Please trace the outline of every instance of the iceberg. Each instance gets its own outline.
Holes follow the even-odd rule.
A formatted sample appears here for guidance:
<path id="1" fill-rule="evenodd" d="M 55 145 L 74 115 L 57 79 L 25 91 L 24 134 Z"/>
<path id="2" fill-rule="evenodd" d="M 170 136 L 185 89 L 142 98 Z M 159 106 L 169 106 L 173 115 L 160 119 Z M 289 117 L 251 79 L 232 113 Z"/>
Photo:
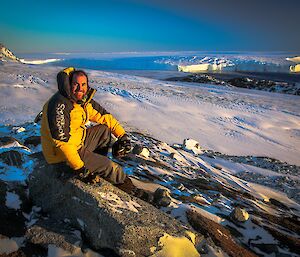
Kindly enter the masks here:
<path id="1" fill-rule="evenodd" d="M 21 62 L 25 64 L 35 64 L 33 65 L 44 64 L 53 62 L 57 62 L 61 60 L 62 59 L 58 59 L 52 58 L 53 59 L 39 60 L 30 60 L 20 59 Z"/>
<path id="2" fill-rule="evenodd" d="M 183 66 L 185 65 L 178 65 L 178 71 L 185 72 L 189 72 L 194 73 L 206 71 L 221 71 L 227 65 L 221 64 L 215 64 L 204 63 L 200 64 L 190 65 Z"/>
<path id="3" fill-rule="evenodd" d="M 227 68 L 235 66 L 235 64 L 231 61 L 227 59 L 215 57 L 211 57 L 207 56 L 198 60 L 199 58 L 196 56 L 189 60 L 181 60 L 179 64 L 177 65 L 178 69 L 178 71 L 185 72 L 189 72 L 194 73 L 208 71 L 222 71 L 226 66 L 226 70 Z"/>

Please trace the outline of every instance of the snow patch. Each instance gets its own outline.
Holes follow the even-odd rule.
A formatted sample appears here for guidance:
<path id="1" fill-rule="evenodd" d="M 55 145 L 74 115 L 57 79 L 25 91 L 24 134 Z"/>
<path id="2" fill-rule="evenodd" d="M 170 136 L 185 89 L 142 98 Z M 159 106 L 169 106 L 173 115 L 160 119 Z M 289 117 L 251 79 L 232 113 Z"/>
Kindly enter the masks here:
<path id="1" fill-rule="evenodd" d="M 6 206 L 11 209 L 19 210 L 22 203 L 22 202 L 17 194 L 10 192 L 6 192 Z"/>
<path id="2" fill-rule="evenodd" d="M 84 230 L 85 226 L 85 223 L 80 219 L 78 218 L 76 219 L 82 230 Z"/>
<path id="3" fill-rule="evenodd" d="M 126 209 L 133 212 L 138 212 L 138 209 L 136 208 L 142 207 L 136 202 L 131 200 L 129 201 L 124 201 L 117 195 L 111 192 L 107 193 L 99 192 L 98 193 L 101 197 L 107 201 L 108 201 L 108 205 L 116 212 L 122 213 L 123 212 L 119 209 Z"/>

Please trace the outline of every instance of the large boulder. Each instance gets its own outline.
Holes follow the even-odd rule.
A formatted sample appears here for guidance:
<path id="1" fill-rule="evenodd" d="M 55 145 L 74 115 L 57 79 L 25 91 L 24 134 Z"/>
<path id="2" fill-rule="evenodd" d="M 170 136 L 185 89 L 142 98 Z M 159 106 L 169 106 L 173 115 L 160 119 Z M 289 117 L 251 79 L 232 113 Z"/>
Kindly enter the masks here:
<path id="1" fill-rule="evenodd" d="M 231 217 L 235 220 L 240 222 L 244 222 L 248 220 L 249 218 L 249 213 L 244 209 L 239 207 L 235 207 L 233 211 L 231 213 Z"/>
<path id="2" fill-rule="evenodd" d="M 199 256 L 194 244 L 202 240 L 203 237 L 192 232 L 192 228 L 188 227 L 184 227 L 177 221 L 153 206 L 137 198 L 131 196 L 102 179 L 97 185 L 92 185 L 86 184 L 77 179 L 69 173 L 58 170 L 46 164 L 44 160 L 39 160 L 37 165 L 29 180 L 30 196 L 35 204 L 42 207 L 43 211 L 47 212 L 55 218 L 59 220 L 69 219 L 71 224 L 81 230 L 92 246 L 96 249 L 101 249 L 105 248 L 112 249 L 120 256 L 172 256 L 174 249 L 181 256 Z"/>
<path id="3" fill-rule="evenodd" d="M 199 155 L 197 154 L 201 154 L 203 153 L 200 146 L 199 142 L 193 139 L 184 139 L 183 146 L 184 149 L 189 151 L 189 150 L 193 152 L 194 154 Z"/>

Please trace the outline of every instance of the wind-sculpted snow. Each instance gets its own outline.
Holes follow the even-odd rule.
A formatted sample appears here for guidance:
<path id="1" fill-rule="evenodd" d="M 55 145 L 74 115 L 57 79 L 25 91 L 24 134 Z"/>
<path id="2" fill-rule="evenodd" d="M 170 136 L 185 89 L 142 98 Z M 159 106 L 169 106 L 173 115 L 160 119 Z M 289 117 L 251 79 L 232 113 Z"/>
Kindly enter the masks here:
<path id="1" fill-rule="evenodd" d="M 117 88 L 116 85 L 113 83 L 112 87 L 110 84 L 108 87 L 102 86 L 95 86 L 95 88 L 101 92 L 101 91 L 109 93 L 113 95 L 117 95 L 125 99 L 131 100 L 135 100 L 141 102 L 148 100 L 145 95 L 138 93 L 133 93 L 130 91 L 122 89 Z"/>

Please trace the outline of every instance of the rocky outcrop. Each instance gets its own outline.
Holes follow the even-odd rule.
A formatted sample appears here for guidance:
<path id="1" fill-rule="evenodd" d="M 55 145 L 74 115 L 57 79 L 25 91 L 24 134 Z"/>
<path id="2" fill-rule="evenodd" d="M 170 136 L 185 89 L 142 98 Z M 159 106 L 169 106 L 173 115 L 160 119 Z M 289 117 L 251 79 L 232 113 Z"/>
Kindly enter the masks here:
<path id="1" fill-rule="evenodd" d="M 6 61 L 15 62 L 21 62 L 20 59 L 15 56 L 12 52 L 13 51 L 11 51 L 2 44 L 0 42 L 0 61 L 3 61 L 8 62 Z"/>
<path id="2" fill-rule="evenodd" d="M 211 84 L 212 83 L 218 85 L 226 84 L 226 82 L 225 82 L 207 74 L 193 74 L 189 75 L 181 77 L 174 77 L 168 78 L 165 80 L 170 81 L 179 81 L 186 82 L 203 83 L 207 83 Z"/>
<path id="3" fill-rule="evenodd" d="M 264 79 L 263 80 L 259 79 L 249 78 L 245 77 L 247 78 L 236 78 L 228 80 L 227 83 L 233 86 L 243 88 L 253 89 L 266 91 L 271 92 L 290 94 L 296 95 L 300 95 L 300 90 L 299 83 L 278 82 Z"/>
<path id="4" fill-rule="evenodd" d="M 81 246 L 84 245 L 80 231 L 74 229 L 65 221 L 58 221 L 42 215 L 40 212 L 41 208 L 32 205 L 28 198 L 26 185 L 15 182 L 4 182 L 0 179 L 0 220 L 5 222 L 0 222 L 0 256 L 6 257 L 19 256 L 25 257 L 34 256 L 57 256 L 57 252 L 61 254 L 60 256 L 91 256 L 98 257 L 103 256 L 85 248 L 87 252 L 84 255 L 81 250 Z"/>
<path id="5" fill-rule="evenodd" d="M 294 82 L 282 82 L 265 79 L 245 77 L 245 76 L 240 77 L 236 77 L 229 79 L 219 79 L 211 75 L 205 74 L 192 74 L 182 77 L 174 77 L 165 79 L 168 81 L 176 81 L 198 83 L 207 84 L 220 85 L 230 87 L 234 87 L 252 89 L 266 91 L 270 92 L 283 93 L 287 94 L 300 95 L 300 87 L 299 82 L 298 84 L 299 79 Z M 291 66 L 291 72 L 300 72 L 300 64 L 295 66 Z"/>
<path id="6" fill-rule="evenodd" d="M 94 249 L 101 249 L 105 248 L 112 249 L 120 256 L 159 256 L 167 250 L 169 251 L 172 245 L 176 245 L 176 251 L 182 251 L 182 257 L 187 252 L 192 256 L 199 256 L 194 244 L 197 240 L 199 241 L 202 237 L 191 232 L 193 228 L 184 227 L 177 221 L 166 214 L 160 211 L 153 206 L 137 198 L 130 196 L 106 181 L 101 179 L 99 184 L 95 185 L 88 185 L 75 178 L 72 173 L 64 172 L 55 169 L 45 163 L 44 160 L 40 160 L 30 178 L 29 183 L 30 196 L 37 205 L 42 207 L 43 211 L 50 213 L 52 217 L 58 220 L 63 220 L 68 219 L 73 226 L 79 228 L 84 234 Z"/>
<path id="7" fill-rule="evenodd" d="M 228 230 L 221 225 L 205 217 L 199 213 L 195 211 L 190 211 L 186 214 L 191 225 L 198 231 L 202 233 L 207 236 L 211 237 L 215 243 L 223 249 L 229 256 L 236 257 L 242 256 L 245 257 L 253 257 L 257 256 L 253 253 L 237 244 L 233 238 Z"/>

